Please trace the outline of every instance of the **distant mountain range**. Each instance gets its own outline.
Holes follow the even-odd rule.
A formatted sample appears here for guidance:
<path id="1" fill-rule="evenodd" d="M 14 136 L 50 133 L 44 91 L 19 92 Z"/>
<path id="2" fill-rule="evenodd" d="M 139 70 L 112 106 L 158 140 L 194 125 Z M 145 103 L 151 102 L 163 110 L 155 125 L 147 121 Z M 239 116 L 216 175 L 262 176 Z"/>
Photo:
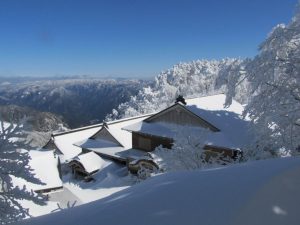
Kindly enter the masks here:
<path id="1" fill-rule="evenodd" d="M 68 125 L 64 123 L 62 117 L 48 112 L 41 112 L 28 107 L 23 107 L 15 105 L 0 105 L 0 115 L 2 120 L 9 122 L 16 123 L 14 124 L 26 122 L 27 126 L 30 126 L 26 128 L 32 130 L 39 132 L 50 132 L 55 130 L 59 130 L 62 127 L 68 127 Z"/>
<path id="2" fill-rule="evenodd" d="M 88 125 L 92 123 L 101 122 L 105 117 L 109 113 L 121 103 L 129 101 L 131 96 L 136 95 L 145 85 L 151 85 L 151 81 L 138 80 L 132 79 L 106 79 L 84 78 L 61 79 L 61 78 L 42 79 L 24 78 L 0 78 L 0 112 L 7 120 L 13 114 L 19 117 L 22 115 L 40 115 L 34 118 L 34 125 L 37 130 L 50 130 L 55 128 L 54 124 L 43 123 L 43 126 L 39 121 L 39 117 L 45 117 L 47 122 L 50 116 L 57 123 L 65 123 L 72 128 Z M 37 111 L 49 113 L 36 114 Z"/>

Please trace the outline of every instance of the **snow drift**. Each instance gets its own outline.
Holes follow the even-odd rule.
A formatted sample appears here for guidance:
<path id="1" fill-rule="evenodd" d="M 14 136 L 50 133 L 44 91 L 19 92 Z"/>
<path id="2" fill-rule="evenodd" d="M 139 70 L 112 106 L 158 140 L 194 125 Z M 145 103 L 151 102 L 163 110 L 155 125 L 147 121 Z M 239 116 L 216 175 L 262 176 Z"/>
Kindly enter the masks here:
<path id="1" fill-rule="evenodd" d="M 107 225 L 114 224 L 158 224 L 165 225 L 200 224 L 227 225 L 282 224 L 299 224 L 300 216 L 298 212 L 298 205 L 300 201 L 300 157 L 266 160 L 245 163 L 223 168 L 200 171 L 170 173 L 154 177 L 144 182 L 100 200 L 68 210 L 57 213 L 23 221 L 21 224 L 43 225 L 62 224 L 68 225 L 83 224 L 94 225 L 103 224 Z"/>

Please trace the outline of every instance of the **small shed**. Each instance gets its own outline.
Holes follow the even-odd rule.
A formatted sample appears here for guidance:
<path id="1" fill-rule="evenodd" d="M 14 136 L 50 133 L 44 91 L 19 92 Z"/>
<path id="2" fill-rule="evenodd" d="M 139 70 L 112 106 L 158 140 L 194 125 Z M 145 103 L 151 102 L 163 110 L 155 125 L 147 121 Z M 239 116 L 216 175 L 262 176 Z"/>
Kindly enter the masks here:
<path id="1" fill-rule="evenodd" d="M 71 160 L 68 165 L 72 168 L 72 172 L 76 178 L 78 174 L 79 175 L 83 177 L 88 177 L 95 173 L 104 167 L 106 163 L 100 156 L 93 152 L 89 152 L 84 154 L 79 155 Z"/>

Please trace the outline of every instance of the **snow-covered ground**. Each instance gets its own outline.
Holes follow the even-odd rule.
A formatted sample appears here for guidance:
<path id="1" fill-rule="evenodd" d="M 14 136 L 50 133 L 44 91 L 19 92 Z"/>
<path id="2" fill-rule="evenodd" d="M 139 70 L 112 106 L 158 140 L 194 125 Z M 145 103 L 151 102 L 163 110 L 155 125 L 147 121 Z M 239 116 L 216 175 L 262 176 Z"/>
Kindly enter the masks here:
<path id="1" fill-rule="evenodd" d="M 82 180 L 78 180 L 74 179 L 70 172 L 62 177 L 63 181 L 59 183 L 64 187 L 61 189 L 47 193 L 48 199 L 47 204 L 42 206 L 37 205 L 32 202 L 24 200 L 20 203 L 26 208 L 29 208 L 30 215 L 35 217 L 51 213 L 58 210 L 58 203 L 61 208 L 67 208 L 68 202 L 71 206 L 74 202 L 76 206 L 103 198 L 104 198 L 112 194 L 132 186 L 136 181 L 129 175 L 126 167 L 104 159 L 103 168 L 92 177 L 96 180 L 90 182 L 86 182 Z M 31 189 L 37 186 L 19 178 L 18 179 L 14 178 L 14 182 L 16 185 L 25 184 L 27 188 Z M 38 154 L 31 154 L 34 159 L 30 161 L 36 162 L 40 158 Z M 47 181 L 50 179 L 39 176 L 42 181 Z M 39 170 L 36 166 L 34 172 L 38 171 L 40 172 L 44 169 Z M 49 153 L 47 152 L 41 152 L 44 155 Z M 48 177 L 51 177 L 48 173 Z"/>
<path id="2" fill-rule="evenodd" d="M 96 180 L 89 182 L 80 181 L 73 179 L 71 175 L 65 176 L 64 179 L 64 188 L 70 190 L 79 200 L 80 198 L 81 203 L 86 203 L 100 199 L 108 196 L 114 193 L 127 188 L 132 185 L 133 185 L 134 181 L 131 176 L 128 175 L 128 171 L 125 166 L 114 163 L 115 162 L 106 161 L 106 165 L 96 174 L 92 177 Z"/>
<path id="3" fill-rule="evenodd" d="M 300 196 L 300 157 L 256 161 L 221 168 L 199 171 L 170 173 L 156 176 L 138 184 L 114 194 L 106 198 L 68 210 L 23 221 L 22 224 L 41 224 L 45 225 L 60 224 L 70 225 L 83 224 L 93 225 L 100 224 L 145 224 L 167 225 L 198 224 L 228 225 L 281 224 L 298 225 L 300 220 L 299 208 Z M 103 174 L 103 181 L 107 180 L 107 185 L 111 182 L 115 184 L 116 180 Z M 106 187 L 100 184 L 101 189 Z M 122 168 L 119 173 L 122 174 Z"/>

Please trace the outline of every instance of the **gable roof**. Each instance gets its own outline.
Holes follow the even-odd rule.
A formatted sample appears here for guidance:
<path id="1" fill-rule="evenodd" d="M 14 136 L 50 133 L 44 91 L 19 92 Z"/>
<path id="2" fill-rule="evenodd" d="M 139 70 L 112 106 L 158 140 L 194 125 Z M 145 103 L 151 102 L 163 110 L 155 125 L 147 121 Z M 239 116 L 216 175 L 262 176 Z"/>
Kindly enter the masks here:
<path id="1" fill-rule="evenodd" d="M 57 154 L 63 154 L 59 149 L 54 142 L 54 139 L 52 135 L 51 137 L 47 143 L 42 147 L 41 151 L 47 150 L 46 151 L 50 150 L 54 150 Z"/>
<path id="2" fill-rule="evenodd" d="M 104 124 L 101 129 L 94 134 L 94 135 L 89 138 L 90 139 L 98 140 L 98 139 L 106 141 L 113 142 L 118 145 L 124 147 L 114 136 L 112 133 L 114 131 L 110 132 L 111 129 L 108 128 L 108 125 L 104 126 Z"/>
<path id="3" fill-rule="evenodd" d="M 106 123 L 108 128 L 104 127 L 102 131 L 109 132 L 107 133 L 117 141 L 113 141 L 109 138 L 101 137 L 101 135 L 99 139 L 99 131 L 88 138 L 78 142 L 73 143 L 77 146 L 87 150 L 93 151 L 102 156 L 113 158 L 121 161 L 126 159 L 126 157 L 132 153 L 136 155 L 138 152 L 131 151 L 132 145 L 132 134 L 128 131 L 121 129 L 125 126 L 136 123 L 142 121 L 151 115 L 145 115 L 143 116 L 133 117 L 128 119 L 122 120 L 118 122 L 115 121 Z"/>
<path id="4" fill-rule="evenodd" d="M 84 139 L 88 138 L 98 131 L 100 127 L 96 126 L 98 127 L 93 127 L 88 129 L 84 129 L 74 132 L 67 132 L 64 134 L 55 135 L 53 136 L 55 145 L 63 154 L 61 157 L 61 161 L 64 162 L 68 160 L 73 158 L 78 155 L 82 152 L 82 148 L 73 145 L 74 143 Z"/>
<path id="5" fill-rule="evenodd" d="M 80 154 L 82 151 L 82 145 L 88 141 L 87 146 L 89 147 L 93 147 L 93 150 L 100 150 L 104 146 L 98 143 L 99 139 L 97 140 L 90 139 L 102 129 L 103 125 L 102 123 L 94 125 L 79 128 L 59 133 L 55 133 L 51 136 L 53 137 L 46 145 L 47 149 L 57 149 L 62 152 L 61 162 L 64 162 L 73 158 Z M 132 142 L 131 133 L 123 130 L 121 128 L 130 124 L 135 123 L 148 117 L 153 114 L 144 115 L 107 122 L 109 133 L 119 144 L 115 146 L 119 146 L 118 151 L 124 150 L 128 149 L 132 147 Z M 92 143 L 90 141 L 98 141 Z M 105 143 L 101 143 L 105 145 Z"/>
<path id="6" fill-rule="evenodd" d="M 215 126 L 201 117 L 201 116 L 197 114 L 192 111 L 188 110 L 188 108 L 184 106 L 180 103 L 176 103 L 171 106 L 159 112 L 144 120 L 146 122 L 151 122 L 160 117 L 168 113 L 173 110 L 176 110 L 176 108 L 180 108 L 182 110 L 186 113 L 187 113 L 187 116 L 191 116 L 195 118 L 195 119 L 200 121 L 205 128 L 209 128 L 211 130 L 215 132 L 220 131 L 220 129 L 219 129 Z"/>

